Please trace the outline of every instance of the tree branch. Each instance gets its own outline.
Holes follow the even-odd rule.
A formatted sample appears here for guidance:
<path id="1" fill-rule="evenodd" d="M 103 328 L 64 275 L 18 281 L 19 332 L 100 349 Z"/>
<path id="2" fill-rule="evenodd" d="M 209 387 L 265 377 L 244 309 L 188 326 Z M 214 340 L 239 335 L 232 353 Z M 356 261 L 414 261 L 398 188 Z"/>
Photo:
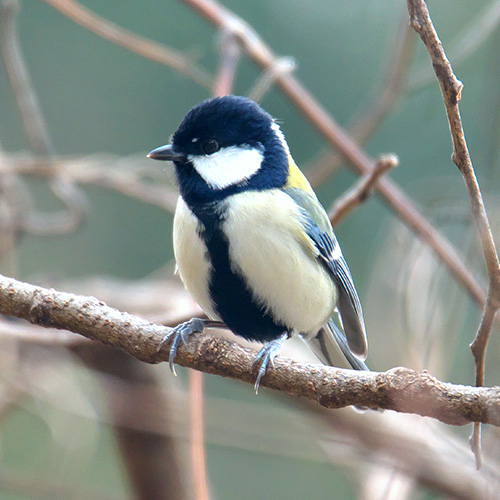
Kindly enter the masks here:
<path id="1" fill-rule="evenodd" d="M 126 471 L 136 499 L 175 500 L 188 500 L 190 489 L 187 485 L 186 474 L 178 452 L 178 440 L 170 433 L 170 423 L 165 417 L 172 402 L 171 392 L 161 389 L 160 381 L 151 370 L 151 367 L 117 350 L 110 349 L 95 343 L 87 343 L 72 349 L 88 367 L 96 372 L 106 397 L 109 414 Z M 152 432 L 147 429 L 147 422 L 161 422 L 163 433 Z M 135 415 L 136 429 L 123 423 L 124 415 Z M 134 398 L 130 397 L 129 391 L 131 386 L 135 389 Z"/>
<path id="2" fill-rule="evenodd" d="M 280 75 L 293 72 L 297 66 L 295 59 L 293 57 L 285 56 L 275 60 L 275 65 L 264 70 L 248 93 L 248 97 L 257 102 L 261 101 L 265 94 L 269 91 Z"/>
<path id="3" fill-rule="evenodd" d="M 71 20 L 99 36 L 111 42 L 121 46 L 145 58 L 173 68 L 187 76 L 204 88 L 210 88 L 213 80 L 204 69 L 196 65 L 183 53 L 171 48 L 139 36 L 97 15 L 74 0 L 44 0 L 49 4 Z"/>
<path id="4" fill-rule="evenodd" d="M 495 32 L 500 24 L 500 1 L 496 0 L 483 7 L 478 13 L 477 17 L 463 30 L 457 33 L 454 37 L 448 44 L 448 54 L 456 67 L 464 62 L 476 53 Z M 433 82 L 435 76 L 427 64 L 416 67 L 410 74 L 407 85 L 407 89 L 413 92 Z"/>
<path id="5" fill-rule="evenodd" d="M 48 165 L 53 154 L 53 145 L 49 135 L 47 123 L 44 117 L 25 62 L 22 53 L 17 35 L 16 16 L 19 10 L 19 6 L 17 0 L 3 0 L 0 4 L 0 46 L 6 71 L 20 112 L 24 130 L 32 151 L 39 161 Z M 32 208 L 26 213 L 17 215 L 17 230 L 43 235 L 62 234 L 73 231 L 84 221 L 87 206 L 85 196 L 67 179 L 59 176 L 51 179 L 50 186 L 54 195 L 62 201 L 67 208 L 55 213 L 43 213 Z"/>
<path id="6" fill-rule="evenodd" d="M 222 30 L 220 34 L 219 48 L 220 56 L 218 73 L 215 79 L 213 94 L 215 96 L 223 96 L 231 93 L 238 64 L 241 54 L 241 49 L 239 39 L 232 31 Z"/>
<path id="7" fill-rule="evenodd" d="M 385 409 L 431 417 L 452 425 L 463 425 L 470 422 L 480 422 L 500 426 L 500 388 L 491 388 L 460 386 L 438 381 L 426 372 L 418 372 L 405 368 L 395 368 L 384 373 L 351 371 L 313 364 L 299 363 L 279 357 L 263 379 L 262 386 L 314 401 L 327 408 L 338 408 L 354 405 Z M 138 359 L 151 363 L 157 363 L 168 359 L 168 345 L 158 354 L 157 349 L 165 335 L 171 332 L 171 328 L 153 324 L 142 319 L 109 307 L 95 298 L 79 296 L 39 287 L 0 276 L 0 313 L 15 316 L 42 326 L 69 330 L 114 347 L 119 347 Z M 256 375 L 252 373 L 255 353 L 225 339 L 206 335 L 193 335 L 185 346 L 179 348 L 176 363 L 204 372 L 241 380 L 253 384 Z"/>
<path id="8" fill-rule="evenodd" d="M 361 203 L 367 199 L 375 187 L 380 177 L 393 168 L 398 165 L 398 158 L 392 154 L 387 154 L 378 157 L 372 169 L 361 178 L 354 187 L 336 200 L 329 212 L 330 221 L 333 226 L 337 225 L 348 213 Z"/>
<path id="9" fill-rule="evenodd" d="M 357 114 L 347 128 L 349 134 L 358 144 L 363 145 L 375 132 L 400 99 L 404 89 L 407 73 L 413 59 L 416 37 L 408 25 L 407 12 L 405 11 L 398 29 L 398 34 L 390 52 L 386 57 L 388 62 L 386 67 L 382 71 L 382 81 L 379 92 L 371 100 L 368 104 L 363 106 L 362 111 Z M 326 180 L 342 164 L 342 158 L 334 152 L 328 151 L 321 155 L 306 173 L 309 180 L 314 187 Z"/>
<path id="10" fill-rule="evenodd" d="M 33 89 L 30 76 L 23 58 L 17 33 L 16 18 L 19 11 L 19 3 L 15 0 L 3 0 L 0 4 L 0 47 L 2 51 L 2 59 L 16 100 L 26 137 L 35 155 L 46 158 L 51 156 L 53 152 L 53 145 L 48 133 L 48 127 L 40 108 L 37 97 Z"/>
<path id="11" fill-rule="evenodd" d="M 49 164 L 30 158 L 4 154 L 0 165 L 0 176 L 5 177 L 6 175 L 42 177 L 51 178 L 63 177 L 73 184 L 92 185 L 115 191 L 148 204 L 157 206 L 169 212 L 173 212 L 176 206 L 178 195 L 177 191 L 166 182 L 166 177 L 164 172 L 145 163 L 143 157 L 139 158 L 135 156 L 123 157 L 107 154 L 73 157 L 54 157 Z M 27 232 L 30 227 L 26 227 Z"/>
<path id="12" fill-rule="evenodd" d="M 423 0 L 408 0 L 408 8 L 410 16 L 410 25 L 420 36 L 430 56 L 434 70 L 440 86 L 448 120 L 453 149 L 452 159 L 460 171 L 468 191 L 472 213 L 479 235 L 488 272 L 489 284 L 486 300 L 481 321 L 471 348 L 475 360 L 476 380 L 476 386 L 482 386 L 484 382 L 485 362 L 486 347 L 496 314 L 500 306 L 500 264 L 489 222 L 482 196 L 468 149 L 462 124 L 459 107 L 463 85 L 456 77 L 432 22 L 426 4 Z M 480 466 L 480 427 L 475 426 L 472 443 L 472 449 L 476 455 L 478 466 Z"/>

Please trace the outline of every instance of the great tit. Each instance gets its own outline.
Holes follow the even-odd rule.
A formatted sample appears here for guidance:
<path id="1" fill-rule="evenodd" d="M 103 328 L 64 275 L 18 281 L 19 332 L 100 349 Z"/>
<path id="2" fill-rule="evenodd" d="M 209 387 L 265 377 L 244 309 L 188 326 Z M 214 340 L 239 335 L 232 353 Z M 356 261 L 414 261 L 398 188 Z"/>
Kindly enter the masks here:
<path id="1" fill-rule="evenodd" d="M 244 97 L 230 95 L 204 100 L 189 111 L 167 145 L 155 149 L 148 154 L 149 158 L 173 162 L 180 192 L 175 214 L 173 234 L 174 251 L 179 273 L 185 286 L 210 320 L 194 319 L 178 326 L 164 341 L 173 337 L 169 358 L 171 369 L 180 342 L 193 333 L 222 322 L 235 334 L 264 344 L 255 361 L 260 364 L 255 385 L 256 390 L 269 364 L 279 352 L 284 341 L 295 333 L 309 341 L 313 351 L 323 363 L 333 365 L 339 349 L 353 369 L 366 370 L 367 339 L 361 305 L 349 270 L 326 213 L 308 182 L 293 160 L 284 136 L 276 120 L 253 101 Z M 337 309 L 344 333 L 337 327 L 332 318 Z"/>

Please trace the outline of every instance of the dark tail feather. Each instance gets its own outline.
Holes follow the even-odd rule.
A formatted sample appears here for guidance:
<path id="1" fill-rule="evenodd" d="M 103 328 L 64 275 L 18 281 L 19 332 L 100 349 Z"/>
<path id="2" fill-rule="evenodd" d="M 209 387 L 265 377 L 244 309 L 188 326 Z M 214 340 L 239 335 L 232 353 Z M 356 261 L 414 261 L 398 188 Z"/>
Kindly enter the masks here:
<path id="1" fill-rule="evenodd" d="M 319 358 L 321 362 L 327 365 L 341 367 L 346 367 L 346 360 L 352 369 L 369 371 L 367 365 L 355 355 L 350 350 L 345 336 L 331 318 L 325 327 L 322 328 L 315 337 L 309 338 L 307 340 L 311 347 L 315 355 Z"/>

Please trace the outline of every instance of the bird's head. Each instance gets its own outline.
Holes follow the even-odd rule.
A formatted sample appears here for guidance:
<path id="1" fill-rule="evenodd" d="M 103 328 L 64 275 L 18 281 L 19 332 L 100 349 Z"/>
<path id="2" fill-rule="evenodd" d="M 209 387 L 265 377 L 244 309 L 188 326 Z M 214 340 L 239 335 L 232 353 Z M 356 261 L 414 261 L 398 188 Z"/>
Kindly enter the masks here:
<path id="1" fill-rule="evenodd" d="M 181 193 L 186 200 L 190 198 L 194 201 L 212 201 L 245 190 L 258 190 L 281 187 L 286 184 L 289 166 L 288 148 L 280 128 L 273 118 L 257 104 L 248 98 L 230 95 L 205 100 L 190 110 L 173 136 L 170 144 L 155 149 L 148 154 L 149 158 L 174 162 Z"/>

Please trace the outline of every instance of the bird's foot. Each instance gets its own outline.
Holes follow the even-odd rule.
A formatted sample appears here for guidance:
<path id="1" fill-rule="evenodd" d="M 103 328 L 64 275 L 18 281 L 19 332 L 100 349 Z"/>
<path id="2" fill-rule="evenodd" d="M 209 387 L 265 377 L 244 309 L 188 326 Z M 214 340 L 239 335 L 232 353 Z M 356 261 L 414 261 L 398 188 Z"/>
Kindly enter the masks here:
<path id="1" fill-rule="evenodd" d="M 173 338 L 169 353 L 169 363 L 170 369 L 174 375 L 177 375 L 174 364 L 175 359 L 179 345 L 181 341 L 185 345 L 189 336 L 195 333 L 202 333 L 206 327 L 215 327 L 219 325 L 219 322 L 197 318 L 193 318 L 176 326 L 171 332 L 166 335 L 160 343 L 157 350 L 159 352 L 168 341 Z"/>
<path id="2" fill-rule="evenodd" d="M 274 367 L 274 358 L 280 353 L 282 346 L 283 342 L 289 338 L 289 333 L 285 332 L 279 337 L 265 344 L 261 349 L 257 355 L 254 361 L 253 366 L 254 367 L 260 363 L 260 365 L 257 376 L 256 381 L 254 386 L 256 394 L 258 394 L 259 385 L 262 378 L 265 374 L 269 363 Z"/>

